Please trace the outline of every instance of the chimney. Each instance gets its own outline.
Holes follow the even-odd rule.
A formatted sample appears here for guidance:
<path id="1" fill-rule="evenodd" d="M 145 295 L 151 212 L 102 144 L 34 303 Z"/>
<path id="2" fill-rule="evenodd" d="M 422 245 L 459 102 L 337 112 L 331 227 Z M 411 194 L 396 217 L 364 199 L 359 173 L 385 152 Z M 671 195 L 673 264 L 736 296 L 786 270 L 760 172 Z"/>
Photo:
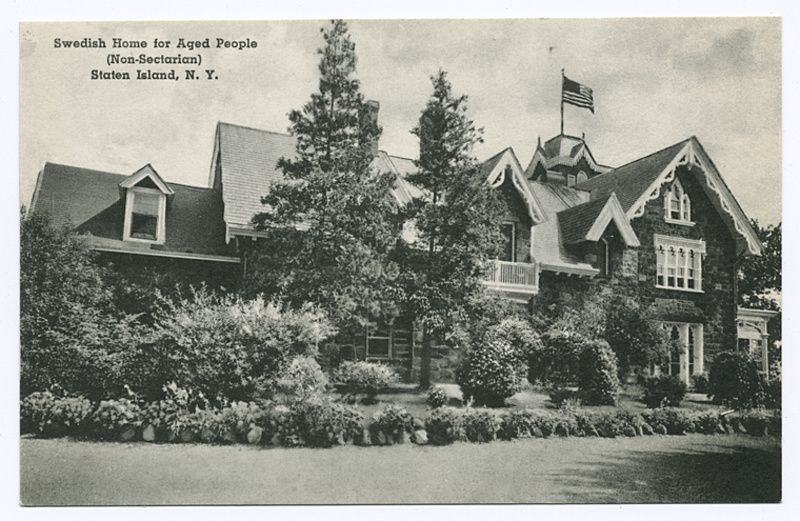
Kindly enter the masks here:
<path id="1" fill-rule="evenodd" d="M 379 102 L 374 100 L 367 100 L 366 102 L 369 112 L 369 116 L 377 128 L 378 125 L 378 118 L 380 106 Z M 376 135 L 372 140 L 370 144 L 370 149 L 374 158 L 379 154 L 379 135 Z"/>

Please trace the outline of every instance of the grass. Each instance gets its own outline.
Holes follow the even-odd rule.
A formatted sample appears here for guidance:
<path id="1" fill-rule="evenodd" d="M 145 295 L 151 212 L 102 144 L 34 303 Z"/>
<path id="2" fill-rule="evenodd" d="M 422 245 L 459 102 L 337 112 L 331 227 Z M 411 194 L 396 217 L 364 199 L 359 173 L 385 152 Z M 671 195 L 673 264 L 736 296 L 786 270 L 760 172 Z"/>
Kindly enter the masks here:
<path id="1" fill-rule="evenodd" d="M 690 435 L 686 436 L 657 436 L 617 439 L 581 438 L 533 439 L 485 444 L 457 444 L 445 447 L 403 445 L 388 447 L 340 447 L 333 449 L 268 449 L 244 446 L 174 445 L 127 444 L 30 439 L 21 439 L 21 503 L 28 505 L 210 504 L 427 503 L 527 503 L 776 502 L 781 500 L 781 453 L 780 440 L 737 435 L 723 436 Z"/>

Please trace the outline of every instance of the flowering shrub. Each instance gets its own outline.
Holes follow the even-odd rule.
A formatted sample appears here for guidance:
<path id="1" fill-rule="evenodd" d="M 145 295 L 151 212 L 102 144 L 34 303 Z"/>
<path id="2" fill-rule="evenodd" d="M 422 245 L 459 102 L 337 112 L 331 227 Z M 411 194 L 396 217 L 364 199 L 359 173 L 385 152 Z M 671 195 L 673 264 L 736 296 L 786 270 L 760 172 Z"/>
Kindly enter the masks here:
<path id="1" fill-rule="evenodd" d="M 741 409 L 763 405 L 764 397 L 760 376 L 755 361 L 746 353 L 723 351 L 718 354 L 713 361 L 709 375 L 709 395 L 715 403 L 720 403 L 734 408 Z"/>
<path id="2" fill-rule="evenodd" d="M 444 406 L 447 402 L 447 396 L 444 390 L 437 386 L 433 386 L 428 392 L 426 399 L 426 402 L 429 407 L 433 409 L 438 408 Z"/>
<path id="3" fill-rule="evenodd" d="M 463 419 L 463 423 L 464 435 L 468 441 L 480 443 L 494 441 L 501 426 L 501 420 L 498 415 L 489 410 L 473 409 L 467 409 Z"/>
<path id="4" fill-rule="evenodd" d="M 319 398 L 325 391 L 328 381 L 318 362 L 312 357 L 300 356 L 293 359 L 279 378 L 277 387 L 280 392 L 292 399 L 306 400 Z"/>
<path id="5" fill-rule="evenodd" d="M 364 402 L 375 402 L 375 396 L 394 382 L 398 380 L 397 374 L 390 368 L 382 364 L 362 361 L 344 361 L 335 372 L 334 380 L 344 386 L 347 397 L 353 400 L 359 395 L 365 395 Z"/>
<path id="6" fill-rule="evenodd" d="M 126 435 L 123 439 L 129 436 L 132 439 L 136 431 L 142 424 L 142 411 L 138 404 L 127 399 L 123 398 L 116 400 L 104 400 L 99 403 L 91 418 L 92 428 L 95 435 L 104 440 L 118 440 L 124 432 Z"/>
<path id="7" fill-rule="evenodd" d="M 56 397 L 48 391 L 32 393 L 21 401 L 21 429 L 23 433 L 34 433 L 43 437 L 56 437 L 68 435 L 76 436 L 84 434 L 87 421 L 93 410 L 92 403 L 87 399 L 81 396 L 75 397 Z"/>
<path id="8" fill-rule="evenodd" d="M 309 306 L 298 311 L 283 308 L 278 304 L 261 299 L 245 300 L 231 295 L 220 297 L 204 291 L 195 291 L 190 298 L 174 303 L 167 303 L 156 315 L 155 336 L 149 357 L 159 361 L 154 370 L 162 381 L 175 381 L 181 385 L 195 389 L 220 405 L 226 400 L 248 400 L 271 397 L 278 377 L 288 368 L 291 360 L 298 356 L 312 356 L 316 354 L 317 344 L 335 331 L 323 314 Z"/>
<path id="9" fill-rule="evenodd" d="M 434 410 L 426 420 L 425 425 L 431 445 L 445 445 L 450 444 L 456 441 L 462 441 L 466 439 L 466 435 L 464 431 L 464 410 L 451 407 L 441 407 Z"/>
<path id="10" fill-rule="evenodd" d="M 605 341 L 588 341 L 579 356 L 578 384 L 581 401 L 588 405 L 617 405 L 620 388 L 616 356 L 609 346 Z"/>
<path id="11" fill-rule="evenodd" d="M 644 393 L 642 399 L 647 406 L 651 408 L 656 408 L 664 406 L 678 407 L 684 398 L 687 391 L 687 386 L 677 375 L 660 375 L 644 379 Z"/>
<path id="12" fill-rule="evenodd" d="M 378 434 L 382 434 L 387 443 L 398 442 L 402 442 L 404 433 L 410 433 L 413 429 L 414 419 L 405 408 L 394 404 L 390 404 L 374 414 L 372 423 L 370 427 L 371 435 L 374 444 L 379 437 Z"/>
<path id="13" fill-rule="evenodd" d="M 456 380 L 461 388 L 465 401 L 473 400 L 476 405 L 484 405 L 495 407 L 504 405 L 506 399 L 520 391 L 526 370 L 523 359 L 519 356 L 519 352 L 505 340 L 495 339 L 469 349 L 457 371 Z"/>

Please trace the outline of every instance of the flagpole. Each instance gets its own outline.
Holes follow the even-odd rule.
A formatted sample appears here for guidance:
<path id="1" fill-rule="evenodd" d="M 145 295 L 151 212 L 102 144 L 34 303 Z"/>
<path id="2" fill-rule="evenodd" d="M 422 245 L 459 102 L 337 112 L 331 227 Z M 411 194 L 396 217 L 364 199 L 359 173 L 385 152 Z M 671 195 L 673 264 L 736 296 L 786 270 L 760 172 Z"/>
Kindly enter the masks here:
<path id="1" fill-rule="evenodd" d="M 564 112 L 563 91 L 564 79 L 565 73 L 563 68 L 561 69 L 562 79 L 562 83 L 560 99 L 561 99 L 560 106 L 561 119 L 560 134 L 563 135 L 564 133 Z"/>

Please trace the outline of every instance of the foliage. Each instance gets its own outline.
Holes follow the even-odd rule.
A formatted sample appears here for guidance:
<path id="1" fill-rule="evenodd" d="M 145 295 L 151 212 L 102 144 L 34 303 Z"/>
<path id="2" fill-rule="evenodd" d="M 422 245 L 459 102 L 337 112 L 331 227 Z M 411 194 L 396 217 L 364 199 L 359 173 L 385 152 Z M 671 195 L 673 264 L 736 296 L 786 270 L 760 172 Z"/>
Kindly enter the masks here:
<path id="1" fill-rule="evenodd" d="M 501 426 L 501 417 L 493 411 L 484 409 L 474 409 L 468 408 L 465 413 L 463 423 L 465 436 L 468 441 L 480 443 L 495 441 Z"/>
<path id="2" fill-rule="evenodd" d="M 616 405 L 620 391 L 616 355 L 605 341 L 590 341 L 584 346 L 579 358 L 578 384 L 581 401 L 588 405 Z"/>
<path id="3" fill-rule="evenodd" d="M 709 387 L 709 376 L 707 372 L 700 374 L 692 375 L 691 379 L 692 381 L 692 388 L 694 392 L 701 393 L 708 393 Z"/>
<path id="4" fill-rule="evenodd" d="M 498 438 L 505 440 L 511 440 L 521 438 L 526 438 L 531 437 L 534 426 L 533 418 L 529 410 L 513 410 L 501 416 L 500 425 L 498 432 Z"/>
<path id="5" fill-rule="evenodd" d="M 605 308 L 606 312 L 604 331 L 602 337 L 609 345 L 617 357 L 620 376 L 629 374 L 633 367 L 648 367 L 652 364 L 659 365 L 663 360 L 667 351 L 668 338 L 658 323 L 650 317 L 647 307 L 640 305 L 636 302 L 622 297 L 613 297 Z"/>
<path id="6" fill-rule="evenodd" d="M 581 353 L 589 342 L 587 338 L 580 334 L 570 330 L 552 329 L 547 331 L 542 335 L 540 347 L 529 354 L 529 365 L 528 378 L 531 383 L 539 382 L 557 387 L 561 387 L 578 382 Z"/>
<path id="7" fill-rule="evenodd" d="M 667 406 L 678 407 L 685 396 L 687 391 L 687 386 L 677 375 L 660 375 L 647 378 L 644 381 L 644 389 L 643 400 L 646 405 L 651 408 Z"/>
<path id="8" fill-rule="evenodd" d="M 20 414 L 21 422 L 21 432 L 35 434 L 41 437 L 79 436 L 84 434 L 87 421 L 93 410 L 92 402 L 81 396 L 71 397 L 67 396 L 61 397 L 54 396 L 50 391 L 44 392 L 35 392 L 25 397 L 21 402 Z"/>
<path id="9" fill-rule="evenodd" d="M 472 400 L 475 404 L 496 407 L 503 406 L 506 400 L 521 390 L 526 370 L 524 359 L 514 347 L 508 342 L 498 338 L 472 347 L 466 352 L 456 374 L 456 380 L 466 401 Z"/>
<path id="10" fill-rule="evenodd" d="M 296 356 L 314 356 L 319 342 L 334 332 L 323 313 L 309 306 L 296 310 L 285 309 L 273 302 L 266 302 L 260 297 L 250 300 L 230 295 L 220 297 L 203 290 L 193 292 L 192 297 L 175 303 L 169 303 L 157 313 L 155 340 L 152 345 L 142 347 L 144 359 L 155 362 L 140 387 L 149 395 L 164 382 L 171 381 L 196 390 L 218 403 L 228 400 L 247 400 L 272 396 L 277 378 Z"/>
<path id="11" fill-rule="evenodd" d="M 66 228 L 60 228 L 52 224 L 46 215 L 35 214 L 22 217 L 20 252 L 20 295 L 21 393 L 25 394 L 57 385 L 95 399 L 121 392 L 124 382 L 118 376 L 118 366 L 128 351 L 140 341 L 141 330 L 136 324 L 136 317 L 118 312 L 114 305 L 113 291 L 104 283 L 105 271 L 94 263 L 94 257 L 80 237 Z"/>
<path id="12" fill-rule="evenodd" d="M 284 179 L 272 184 L 269 193 L 262 198 L 266 210 L 253 218 L 257 228 L 269 232 L 248 255 L 248 272 L 243 285 L 246 295 L 264 294 L 278 296 L 294 307 L 310 302 L 324 309 L 341 331 L 362 330 L 367 318 L 392 314 L 394 307 L 390 292 L 386 289 L 397 273 L 397 267 L 387 258 L 399 235 L 394 200 L 390 194 L 396 179 L 393 173 L 381 173 L 371 168 L 375 153 L 373 146 L 381 132 L 372 109 L 364 99 L 356 73 L 355 47 L 345 22 L 335 19 L 322 32 L 325 44 L 318 52 L 320 56 L 318 89 L 301 109 L 290 111 L 290 132 L 296 139 L 296 152 L 293 158 L 281 158 L 278 163 Z"/>
<path id="13" fill-rule="evenodd" d="M 303 445 L 326 448 L 338 444 L 344 444 L 353 440 L 362 433 L 364 425 L 364 416 L 356 409 L 339 403 L 327 402 L 298 402 L 292 405 L 293 412 L 299 417 L 299 427 L 300 439 Z"/>
<path id="14" fill-rule="evenodd" d="M 737 424 L 745 430 L 749 435 L 760 436 L 771 435 L 780 436 L 782 433 L 782 421 L 780 411 L 771 411 L 761 408 L 755 408 L 746 410 L 738 411 L 726 417 L 727 425 L 733 425 Z"/>
<path id="15" fill-rule="evenodd" d="M 642 414 L 645 421 L 658 432 L 660 426 L 666 434 L 684 434 L 688 432 L 694 432 L 695 426 L 693 419 L 694 415 L 692 411 L 684 409 L 668 407 L 663 408 L 647 409 Z"/>
<path id="16" fill-rule="evenodd" d="M 472 152 L 473 146 L 481 140 L 482 129 L 477 129 L 467 113 L 467 96 L 455 96 L 445 71 L 441 70 L 431 77 L 433 92 L 422 112 L 418 125 L 411 132 L 419 138 L 420 148 L 417 173 L 410 177 L 410 181 L 421 189 L 423 195 L 415 198 L 404 208 L 404 217 L 413 224 L 416 234 L 412 244 L 401 243 L 395 254 L 402 268 L 398 286 L 408 313 L 423 324 L 423 341 L 421 386 L 426 389 L 430 384 L 430 363 L 434 338 L 445 334 L 477 315 L 471 304 L 480 305 L 485 290 L 482 281 L 486 267 L 486 261 L 497 253 L 501 239 L 500 227 L 502 208 L 499 196 L 488 184 Z"/>
<path id="17" fill-rule="evenodd" d="M 703 434 L 716 434 L 724 431 L 723 426 L 723 420 L 718 411 L 703 411 L 695 414 L 692 419 L 694 424 L 694 431 Z"/>
<path id="18" fill-rule="evenodd" d="M 466 439 L 466 435 L 464 429 L 464 410 L 447 406 L 434 409 L 430 416 L 425 420 L 425 425 L 431 445 L 447 445 L 457 441 L 462 441 Z"/>
<path id="19" fill-rule="evenodd" d="M 740 305 L 745 307 L 776 310 L 780 310 L 780 297 L 782 286 L 782 223 L 762 227 L 754 218 L 751 222 L 763 246 L 763 254 L 759 256 L 752 255 L 744 257 L 738 276 L 738 292 Z"/>
<path id="20" fill-rule="evenodd" d="M 548 393 L 551 404 L 557 408 L 560 408 L 565 406 L 578 404 L 580 402 L 579 393 L 576 389 L 558 387 L 554 387 L 548 390 Z"/>
<path id="21" fill-rule="evenodd" d="M 779 372 L 768 380 L 762 384 L 764 391 L 764 404 L 766 408 L 780 410 L 782 407 L 782 378 L 780 372 Z"/>
<path id="22" fill-rule="evenodd" d="M 414 420 L 410 413 L 404 408 L 394 404 L 390 404 L 375 413 L 370 428 L 372 433 L 373 444 L 378 437 L 377 433 L 382 433 L 386 440 L 390 443 L 394 440 L 402 439 L 403 433 L 410 433 L 413 429 Z"/>
<path id="23" fill-rule="evenodd" d="M 435 409 L 446 405 L 448 397 L 444 390 L 440 387 L 434 386 L 430 388 L 427 394 L 426 401 L 427 404 L 430 408 Z"/>
<path id="24" fill-rule="evenodd" d="M 344 361 L 337 369 L 334 374 L 334 380 L 343 386 L 348 397 L 353 400 L 359 395 L 365 395 L 364 402 L 374 402 L 377 394 L 398 380 L 398 376 L 395 371 L 383 364 L 363 361 Z"/>
<path id="25" fill-rule="evenodd" d="M 125 398 L 100 401 L 91 418 L 92 428 L 96 436 L 101 439 L 108 440 L 118 440 L 123 430 L 141 427 L 142 421 L 141 408 L 137 403 Z"/>
<path id="26" fill-rule="evenodd" d="M 741 409 L 761 405 L 765 399 L 757 364 L 747 353 L 727 351 L 722 351 L 713 360 L 709 375 L 709 395 L 715 403 L 720 403 L 734 408 Z"/>
<path id="27" fill-rule="evenodd" d="M 284 394 L 294 399 L 304 400 L 320 398 L 325 391 L 328 381 L 327 377 L 315 359 L 307 356 L 298 356 L 291 361 L 286 369 L 279 378 L 278 385 L 278 389 Z"/>

